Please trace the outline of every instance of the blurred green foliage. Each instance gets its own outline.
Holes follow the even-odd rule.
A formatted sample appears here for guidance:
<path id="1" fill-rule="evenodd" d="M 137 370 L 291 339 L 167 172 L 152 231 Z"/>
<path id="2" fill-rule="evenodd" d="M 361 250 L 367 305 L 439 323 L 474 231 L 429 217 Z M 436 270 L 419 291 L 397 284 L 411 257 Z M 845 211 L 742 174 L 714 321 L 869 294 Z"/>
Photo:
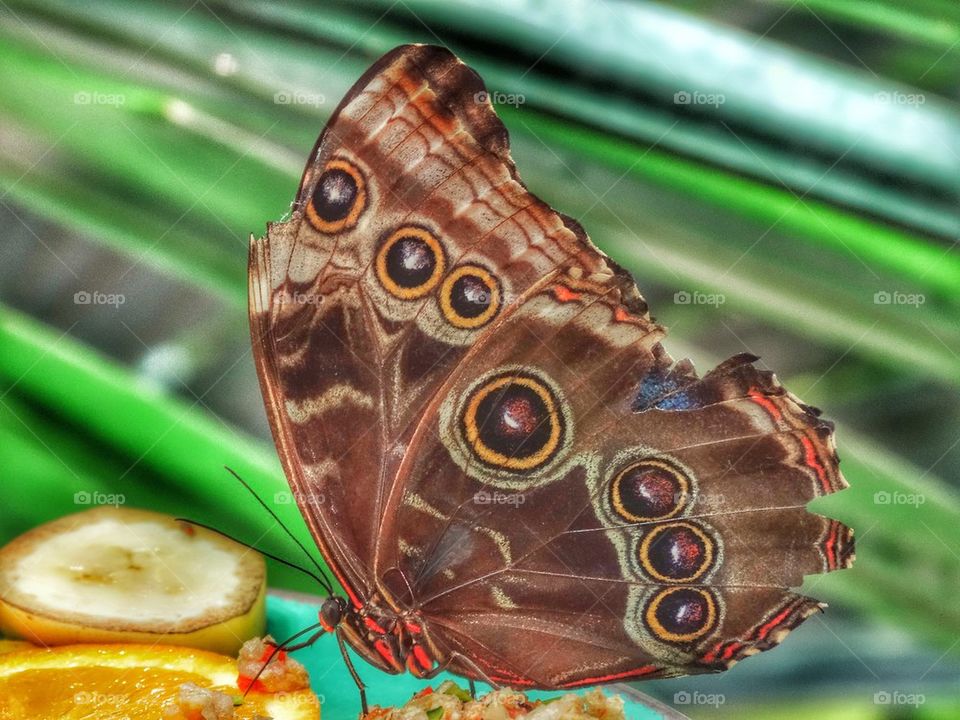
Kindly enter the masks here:
<path id="1" fill-rule="evenodd" d="M 720 358 L 749 349 L 780 372 L 789 388 L 839 421 L 838 444 L 851 489 L 814 505 L 858 530 L 858 559 L 854 570 L 808 580 L 805 590 L 831 603 L 829 614 L 809 622 L 782 648 L 723 677 L 643 685 L 669 701 L 678 690 L 723 693 L 725 705 L 680 708 L 696 717 L 806 717 L 957 716 L 960 636 L 960 462 L 960 109 L 960 7 L 949 0 L 706 2 L 446 2 L 258 3 L 246 0 L 160 3 L 8 0 L 0 9 L 0 209 L 3 219 L 0 310 L 0 538 L 7 539 L 44 520 L 77 510 L 74 492 L 122 492 L 130 503 L 191 516 L 295 557 L 291 547 L 220 468 L 228 463 L 268 499 L 285 488 L 263 418 L 245 327 L 246 237 L 287 212 L 308 150 L 340 96 L 375 58 L 398 43 L 420 41 L 446 44 L 482 73 L 490 89 L 514 100 L 497 108 L 510 130 L 518 167 L 532 190 L 582 222 L 599 245 L 634 272 L 658 319 L 672 328 L 666 347 L 706 368 Z M 919 708 L 874 701 L 874 692 L 925 694 Z M 275 585 L 315 591 L 289 570 L 271 566 Z M 120 295 L 122 304 L 83 304 L 74 298 L 80 292 Z M 305 542 L 310 540 L 294 506 L 277 508 Z M 677 300 L 699 292 L 723 298 L 710 306 Z"/>

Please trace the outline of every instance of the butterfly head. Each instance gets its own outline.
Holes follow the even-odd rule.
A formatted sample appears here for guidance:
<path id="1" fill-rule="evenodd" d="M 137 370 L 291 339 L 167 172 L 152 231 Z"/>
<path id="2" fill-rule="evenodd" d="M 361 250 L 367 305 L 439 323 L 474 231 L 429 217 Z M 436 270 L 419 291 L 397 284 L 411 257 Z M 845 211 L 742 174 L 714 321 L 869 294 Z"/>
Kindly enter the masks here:
<path id="1" fill-rule="evenodd" d="M 348 607 L 347 602 L 343 597 L 335 596 L 329 596 L 323 603 L 319 612 L 319 621 L 324 630 L 329 633 L 334 631 L 338 627 L 344 616 Z"/>

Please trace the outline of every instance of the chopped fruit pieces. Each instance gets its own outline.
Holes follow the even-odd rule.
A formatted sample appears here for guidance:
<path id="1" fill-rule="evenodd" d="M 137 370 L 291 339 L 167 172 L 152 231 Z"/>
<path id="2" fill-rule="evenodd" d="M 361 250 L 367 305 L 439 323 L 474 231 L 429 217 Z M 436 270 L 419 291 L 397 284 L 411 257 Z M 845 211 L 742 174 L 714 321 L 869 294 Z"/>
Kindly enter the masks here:
<path id="1" fill-rule="evenodd" d="M 472 700 L 467 692 L 452 682 L 446 681 L 433 691 L 428 688 L 418 693 L 402 708 L 373 708 L 363 720 L 423 720 L 424 716 L 429 720 L 624 720 L 623 700 L 618 696 L 607 697 L 598 689 L 591 690 L 582 695 L 569 694 L 547 701 L 530 700 L 521 692 L 505 689 L 492 692 L 476 700 Z"/>
<path id="2" fill-rule="evenodd" d="M 238 682 L 239 689 L 266 692 L 285 692 L 301 690 L 309 688 L 309 677 L 303 665 L 291 658 L 283 651 L 276 651 L 276 644 L 270 636 L 248 640 L 241 648 L 238 660 L 239 677 Z"/>
<path id="3" fill-rule="evenodd" d="M 164 720 L 234 720 L 234 701 L 232 697 L 223 692 L 201 687 L 193 683 L 184 683 L 180 688 L 177 697 L 168 700 L 163 704 L 161 715 Z"/>

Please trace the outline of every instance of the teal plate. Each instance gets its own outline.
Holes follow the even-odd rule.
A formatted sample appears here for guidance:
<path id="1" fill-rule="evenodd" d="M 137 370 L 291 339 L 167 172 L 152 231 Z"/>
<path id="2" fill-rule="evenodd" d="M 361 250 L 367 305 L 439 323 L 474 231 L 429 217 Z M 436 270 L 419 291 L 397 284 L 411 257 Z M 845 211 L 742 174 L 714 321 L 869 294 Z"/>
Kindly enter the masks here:
<path id="1" fill-rule="evenodd" d="M 335 639 L 323 637 L 311 647 L 296 652 L 296 658 L 306 666 L 310 674 L 313 689 L 321 699 L 323 720 L 345 720 L 358 718 L 359 710 L 359 697 L 354 683 L 341 657 Z M 447 678 L 464 685 L 466 681 L 446 673 L 442 674 L 430 681 L 418 680 L 409 674 L 389 675 L 376 670 L 353 653 L 354 663 L 367 687 L 367 695 L 370 705 L 390 706 L 403 704 L 415 693 L 429 684 L 435 686 Z M 280 641 L 307 627 L 316 623 L 320 599 L 314 604 L 272 594 L 268 601 L 268 630 L 273 637 Z M 625 696 L 627 720 L 662 720 L 684 717 L 651 699 L 646 702 Z M 532 692 L 531 697 L 552 697 L 558 693 Z M 478 693 L 486 692 L 488 688 L 478 683 Z M 617 692 L 622 688 L 611 688 L 607 692 Z"/>

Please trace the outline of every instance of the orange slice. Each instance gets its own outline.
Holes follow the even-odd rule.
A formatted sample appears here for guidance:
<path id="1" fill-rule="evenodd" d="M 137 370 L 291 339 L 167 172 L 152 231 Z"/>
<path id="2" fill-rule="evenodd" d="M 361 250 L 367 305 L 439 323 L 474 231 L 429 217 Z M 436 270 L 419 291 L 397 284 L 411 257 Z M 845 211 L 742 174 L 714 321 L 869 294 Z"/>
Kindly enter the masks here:
<path id="1" fill-rule="evenodd" d="M 177 698 L 183 684 L 188 683 L 239 697 L 236 662 L 231 658 L 204 651 L 172 646 L 131 645 L 75 645 L 46 650 L 22 650 L 0 655 L 0 718 L 7 720 L 76 720 L 93 718 L 163 720 L 164 704 Z M 264 716 L 277 720 L 319 720 L 320 712 L 317 697 L 309 689 L 278 694 L 250 693 L 234 711 L 235 720 L 249 720 Z"/>
<path id="2" fill-rule="evenodd" d="M 24 641 L 14 640 L 0 639 L 0 655 L 16 651 L 35 648 L 36 646 L 30 643 Z"/>

